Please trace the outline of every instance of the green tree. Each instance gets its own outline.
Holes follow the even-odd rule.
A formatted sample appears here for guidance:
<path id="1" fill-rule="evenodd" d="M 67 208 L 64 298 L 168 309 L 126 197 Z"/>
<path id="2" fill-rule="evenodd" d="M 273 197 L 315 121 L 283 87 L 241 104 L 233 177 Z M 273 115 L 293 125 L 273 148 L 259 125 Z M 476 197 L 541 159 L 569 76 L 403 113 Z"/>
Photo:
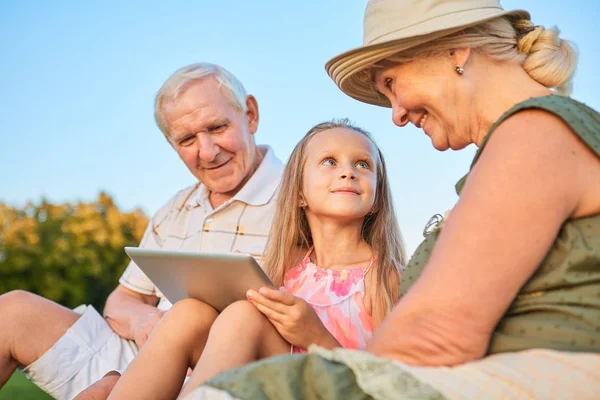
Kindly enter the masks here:
<path id="1" fill-rule="evenodd" d="M 141 239 L 148 220 L 140 209 L 127 213 L 121 212 L 107 193 L 100 193 L 95 202 L 70 204 L 51 204 L 43 198 L 39 204 L 28 203 L 22 208 L 11 207 L 0 202 L 0 294 L 15 289 L 24 289 L 40 295 L 69 307 L 74 307 L 80 304 L 92 304 L 97 310 L 102 310 L 108 294 L 116 287 L 118 280 L 129 260 L 123 250 L 124 246 L 136 246 Z"/>

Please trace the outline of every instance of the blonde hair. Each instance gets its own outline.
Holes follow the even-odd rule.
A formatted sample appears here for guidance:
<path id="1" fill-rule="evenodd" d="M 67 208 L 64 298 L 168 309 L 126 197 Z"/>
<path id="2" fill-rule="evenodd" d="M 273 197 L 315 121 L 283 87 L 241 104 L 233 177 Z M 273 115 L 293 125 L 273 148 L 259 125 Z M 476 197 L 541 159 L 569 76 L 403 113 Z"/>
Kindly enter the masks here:
<path id="1" fill-rule="evenodd" d="M 559 38 L 559 30 L 555 27 L 547 29 L 542 26 L 534 25 L 529 19 L 515 19 L 505 16 L 481 23 L 475 26 L 466 28 L 457 33 L 434 40 L 430 42 L 401 52 L 375 64 L 375 68 L 409 61 L 418 56 L 434 56 L 456 48 L 469 48 L 496 61 L 515 61 L 521 64 L 526 72 L 536 81 L 560 95 L 569 95 L 572 91 L 572 79 L 577 65 L 577 51 L 573 43 Z"/>
<path id="2" fill-rule="evenodd" d="M 164 83 L 157 93 L 154 104 L 154 114 L 156 123 L 168 140 L 170 134 L 164 117 L 163 106 L 166 102 L 176 100 L 179 95 L 188 87 L 190 83 L 201 80 L 207 77 L 214 77 L 227 98 L 236 109 L 244 114 L 247 110 L 246 101 L 247 94 L 245 89 L 241 82 L 230 72 L 224 68 L 218 65 L 209 63 L 196 63 L 181 68 L 174 72 Z"/>
<path id="3" fill-rule="evenodd" d="M 300 257 L 313 245 L 310 229 L 303 209 L 299 207 L 299 200 L 302 193 L 304 169 L 307 157 L 306 148 L 311 139 L 318 133 L 337 128 L 347 129 L 365 135 L 377 149 L 376 159 L 377 181 L 376 193 L 373 208 L 374 212 L 365 217 L 362 229 L 363 239 L 368 243 L 377 259 L 372 267 L 376 274 L 377 287 L 374 292 L 373 301 L 373 310 L 377 310 L 383 317 L 395 304 L 399 295 L 400 269 L 405 265 L 406 257 L 403 241 L 393 207 L 391 191 L 388 181 L 385 162 L 382 154 L 370 134 L 364 130 L 349 123 L 347 119 L 321 123 L 311 128 L 295 147 L 286 166 L 280 188 L 275 216 L 267 244 L 264 265 L 265 270 L 277 286 L 283 285 L 286 272 L 301 261 Z"/>

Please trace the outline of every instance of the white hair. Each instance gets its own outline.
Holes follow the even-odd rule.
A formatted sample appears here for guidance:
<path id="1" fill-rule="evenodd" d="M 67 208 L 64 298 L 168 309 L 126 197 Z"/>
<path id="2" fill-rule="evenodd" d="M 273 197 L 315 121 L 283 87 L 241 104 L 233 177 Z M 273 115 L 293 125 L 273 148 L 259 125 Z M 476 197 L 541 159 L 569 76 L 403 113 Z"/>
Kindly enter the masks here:
<path id="1" fill-rule="evenodd" d="M 218 83 L 224 94 L 235 108 L 244 114 L 247 110 L 246 101 L 247 94 L 243 85 L 234 75 L 224 68 L 218 65 L 209 63 L 195 63 L 178 69 L 170 76 L 158 91 L 155 99 L 154 114 L 156 122 L 159 128 L 168 139 L 170 134 L 164 117 L 163 106 L 166 102 L 176 100 L 179 95 L 188 87 L 191 82 L 198 81 L 207 77 L 214 77 Z"/>

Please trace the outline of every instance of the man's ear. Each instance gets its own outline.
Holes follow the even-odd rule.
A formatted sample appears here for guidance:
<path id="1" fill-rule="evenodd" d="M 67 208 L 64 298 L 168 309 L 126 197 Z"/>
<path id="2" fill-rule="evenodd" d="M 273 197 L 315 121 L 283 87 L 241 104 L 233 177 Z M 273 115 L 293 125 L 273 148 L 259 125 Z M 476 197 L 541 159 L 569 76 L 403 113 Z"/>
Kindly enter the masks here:
<path id="1" fill-rule="evenodd" d="M 247 107 L 246 115 L 248 123 L 250 135 L 256 133 L 258 127 L 259 119 L 259 114 L 258 105 L 255 97 L 249 94 L 246 98 L 246 109 Z"/>

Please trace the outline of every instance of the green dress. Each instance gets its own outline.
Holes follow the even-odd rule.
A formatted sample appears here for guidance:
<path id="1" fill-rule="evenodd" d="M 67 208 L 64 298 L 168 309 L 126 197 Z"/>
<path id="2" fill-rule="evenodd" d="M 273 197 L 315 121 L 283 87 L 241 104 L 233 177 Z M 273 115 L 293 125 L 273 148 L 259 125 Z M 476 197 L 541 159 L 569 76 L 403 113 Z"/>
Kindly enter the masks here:
<path id="1" fill-rule="evenodd" d="M 600 215 L 566 221 L 540 266 L 523 287 L 496 328 L 489 349 L 489 353 L 514 352 L 521 350 L 541 348 L 596 353 L 600 353 Z M 316 348 L 312 354 L 274 357 L 223 373 L 192 393 L 190 400 L 205 399 L 203 391 L 217 390 L 225 395 L 241 399 L 343 399 L 445 399 L 444 395 L 435 388 L 399 367 L 392 361 L 374 356 L 365 352 L 338 349 L 331 352 Z M 502 121 L 518 111 L 532 108 L 543 109 L 562 118 L 581 139 L 600 157 L 600 115 L 588 107 L 571 99 L 557 96 L 529 99 L 517 105 L 504 114 L 490 129 L 475 158 L 473 165 L 483 150 L 491 134 Z M 443 224 L 425 237 L 402 275 L 401 294 L 405 293 L 420 275 L 430 256 Z M 456 185 L 459 195 L 468 174 Z"/>
<path id="2" fill-rule="evenodd" d="M 488 353 L 509 352 L 535 348 L 588 352 L 600 352 L 600 214 L 587 217 L 568 220 L 563 224 L 555 241 L 536 271 L 522 288 L 494 331 Z M 503 115 L 490 129 L 476 155 L 472 165 L 476 163 L 496 127 L 508 117 L 521 110 L 534 108 L 546 110 L 558 116 L 600 157 L 600 114 L 588 107 L 572 99 L 559 96 L 548 96 L 528 100 L 515 106 Z M 400 294 L 404 294 L 421 273 L 427 262 L 441 230 L 437 229 L 427 236 L 424 242 L 419 246 L 404 272 Z M 468 174 L 457 183 L 456 188 L 459 196 Z"/>

